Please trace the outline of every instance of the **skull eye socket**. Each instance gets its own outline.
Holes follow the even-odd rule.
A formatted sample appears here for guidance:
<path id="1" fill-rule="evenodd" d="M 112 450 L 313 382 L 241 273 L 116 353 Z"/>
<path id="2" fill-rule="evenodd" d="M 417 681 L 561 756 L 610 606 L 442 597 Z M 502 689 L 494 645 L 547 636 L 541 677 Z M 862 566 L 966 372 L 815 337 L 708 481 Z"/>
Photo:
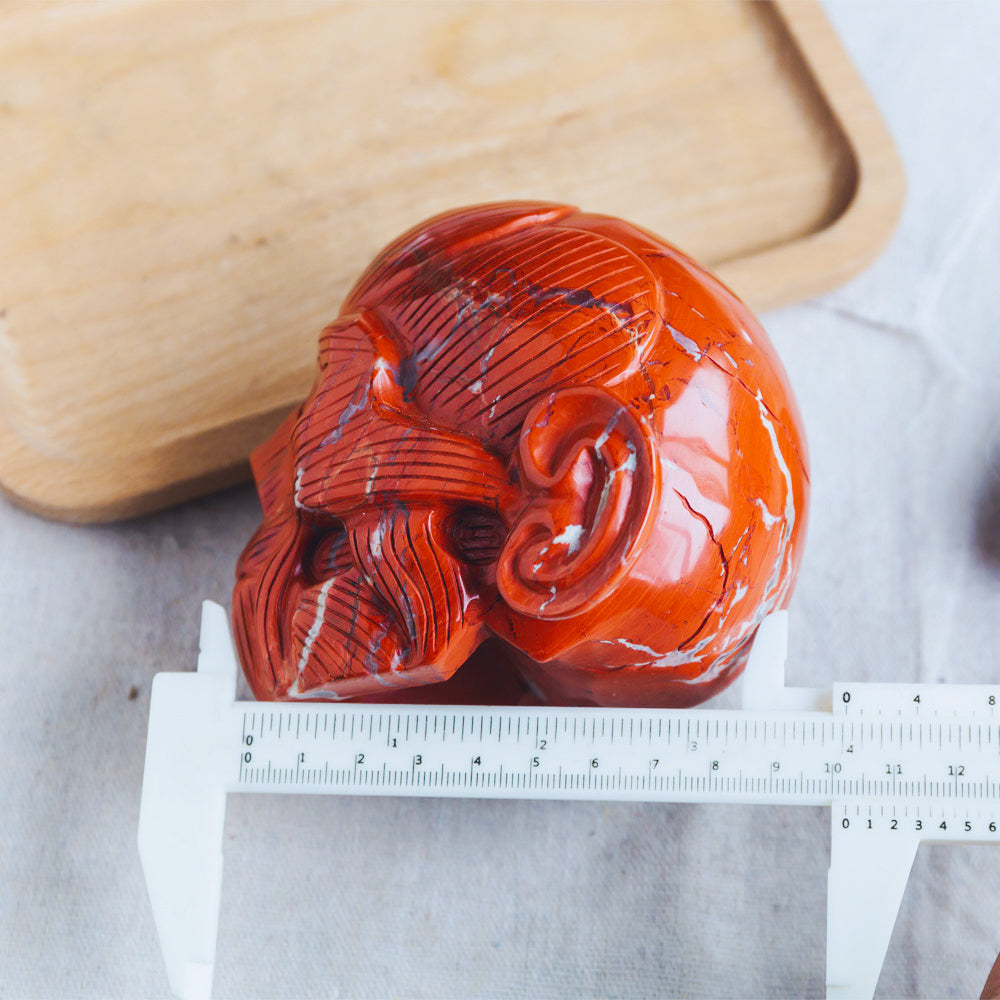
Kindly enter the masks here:
<path id="1" fill-rule="evenodd" d="M 351 553 L 345 526 L 340 519 L 334 518 L 321 527 L 314 528 L 302 561 L 304 575 L 311 584 L 323 582 L 344 572 L 352 563 Z"/>
<path id="2" fill-rule="evenodd" d="M 459 510 L 452 516 L 449 527 L 449 532 L 456 554 L 462 561 L 472 565 L 486 565 L 496 562 L 505 539 L 506 531 L 503 522 L 494 512 L 481 508 L 470 507 Z"/>

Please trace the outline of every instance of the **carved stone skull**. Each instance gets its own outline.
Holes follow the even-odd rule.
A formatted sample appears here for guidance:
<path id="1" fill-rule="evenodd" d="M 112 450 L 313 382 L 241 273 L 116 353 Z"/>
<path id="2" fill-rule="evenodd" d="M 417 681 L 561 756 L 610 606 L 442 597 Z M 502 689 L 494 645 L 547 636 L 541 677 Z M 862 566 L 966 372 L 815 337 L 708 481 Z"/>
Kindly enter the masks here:
<path id="1" fill-rule="evenodd" d="M 678 706 L 700 703 L 740 673 L 761 618 L 786 604 L 796 574 L 805 524 L 808 483 L 804 437 L 785 376 L 762 329 L 734 295 L 682 253 L 628 223 L 558 205 L 511 202 L 451 212 L 416 227 L 384 250 L 350 291 L 340 316 L 320 335 L 318 376 L 308 399 L 251 458 L 265 519 L 239 560 L 234 601 L 235 628 L 242 665 L 257 698 L 341 699 L 445 680 L 491 635 L 504 640 L 527 680 L 545 698 L 564 703 Z"/>

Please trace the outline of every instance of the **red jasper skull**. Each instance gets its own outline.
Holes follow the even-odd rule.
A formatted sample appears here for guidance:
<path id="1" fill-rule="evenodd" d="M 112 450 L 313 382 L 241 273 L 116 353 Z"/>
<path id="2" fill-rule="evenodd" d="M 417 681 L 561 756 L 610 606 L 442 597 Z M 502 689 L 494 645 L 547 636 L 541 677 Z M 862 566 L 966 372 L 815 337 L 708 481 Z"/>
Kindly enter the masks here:
<path id="1" fill-rule="evenodd" d="M 761 327 L 729 291 L 678 250 L 626 223 L 561 205 L 495 204 L 449 213 L 420 225 L 383 250 L 348 296 L 340 317 L 320 334 L 318 377 L 306 401 L 252 457 L 265 519 L 239 560 L 234 601 L 235 634 L 246 674 L 257 698 L 340 699 L 446 680 L 490 634 L 506 641 L 522 673 L 543 696 L 562 702 L 670 706 L 701 702 L 740 673 L 761 618 L 786 604 L 797 569 L 805 521 L 808 482 L 801 424 L 784 375 Z"/>

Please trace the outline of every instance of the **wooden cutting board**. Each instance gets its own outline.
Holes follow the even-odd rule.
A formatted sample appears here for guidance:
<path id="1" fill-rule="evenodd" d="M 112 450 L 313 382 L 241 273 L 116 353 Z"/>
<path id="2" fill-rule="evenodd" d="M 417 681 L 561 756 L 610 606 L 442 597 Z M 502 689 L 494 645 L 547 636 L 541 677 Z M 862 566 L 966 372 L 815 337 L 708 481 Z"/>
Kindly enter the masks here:
<path id="1" fill-rule="evenodd" d="M 7 3 L 0 11 L 0 482 L 20 504 L 56 518 L 95 521 L 133 515 L 237 481 L 248 474 L 246 455 L 304 395 L 312 379 L 316 336 L 378 247 L 428 215 L 463 204 L 522 198 L 557 200 L 624 217 L 662 235 L 708 264 L 756 310 L 788 303 L 827 290 L 864 266 L 884 243 L 901 206 L 902 174 L 891 142 L 868 95 L 816 3 L 614 3 L 136 3 Z"/>

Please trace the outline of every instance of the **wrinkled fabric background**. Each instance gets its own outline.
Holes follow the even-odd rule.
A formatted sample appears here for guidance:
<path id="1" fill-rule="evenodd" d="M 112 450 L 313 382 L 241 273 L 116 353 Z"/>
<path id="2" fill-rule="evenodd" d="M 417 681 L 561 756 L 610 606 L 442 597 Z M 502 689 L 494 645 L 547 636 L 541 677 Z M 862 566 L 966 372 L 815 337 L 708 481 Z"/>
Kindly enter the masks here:
<path id="1" fill-rule="evenodd" d="M 216 987 L 217 997 L 512 997 L 815 996 L 823 994 L 829 814 L 823 809 L 237 796 L 229 798 Z M 819 685 L 838 680 L 982 682 L 1000 680 L 1000 83 L 996 66 L 1000 5 L 829 3 L 829 11 L 898 141 L 910 184 L 904 218 L 885 256 L 849 287 L 764 318 L 797 390 L 810 440 L 814 486 L 810 535 L 792 616 L 789 681 Z M 260 514 L 248 486 L 126 524 L 80 528 L 45 522 L 0 502 L 0 997 L 167 997 L 168 992 L 135 842 L 151 676 L 157 671 L 194 668 L 201 598 L 229 603 L 233 565 Z M 1000 943 L 1000 848 L 922 846 L 879 984 L 879 996 L 977 996 Z"/>

